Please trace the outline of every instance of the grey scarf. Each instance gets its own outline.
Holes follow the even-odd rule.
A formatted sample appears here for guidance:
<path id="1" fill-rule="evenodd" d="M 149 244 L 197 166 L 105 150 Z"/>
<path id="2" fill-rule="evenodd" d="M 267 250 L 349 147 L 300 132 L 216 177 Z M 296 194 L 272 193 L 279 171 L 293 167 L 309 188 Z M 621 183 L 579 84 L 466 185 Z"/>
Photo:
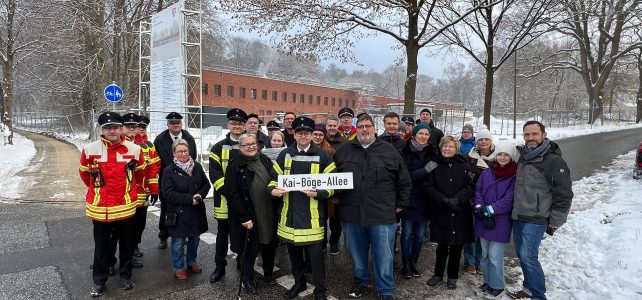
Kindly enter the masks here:
<path id="1" fill-rule="evenodd" d="M 193 159 L 190 157 L 188 161 L 184 163 L 179 161 L 175 158 L 174 157 L 174 162 L 176 166 L 177 166 L 186 173 L 191 176 L 193 171 L 194 163 Z"/>
<path id="2" fill-rule="evenodd" d="M 531 151 L 532 150 L 529 150 L 527 145 L 525 145 L 522 149 L 522 153 L 521 153 L 524 160 L 524 161 L 528 161 L 538 156 L 549 147 L 551 141 L 547 138 L 544 140 L 541 145 Z"/>

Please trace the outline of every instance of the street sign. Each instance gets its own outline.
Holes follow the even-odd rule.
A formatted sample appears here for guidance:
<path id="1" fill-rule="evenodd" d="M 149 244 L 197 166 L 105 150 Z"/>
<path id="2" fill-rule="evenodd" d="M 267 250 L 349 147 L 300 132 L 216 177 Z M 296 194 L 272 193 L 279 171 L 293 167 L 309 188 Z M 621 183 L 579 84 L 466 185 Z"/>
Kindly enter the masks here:
<path id="1" fill-rule="evenodd" d="M 277 187 L 286 189 L 288 191 L 298 191 L 310 189 L 353 189 L 353 175 L 350 171 L 345 173 L 334 173 L 312 174 L 282 175 L 278 175 Z"/>
<path id="2" fill-rule="evenodd" d="M 109 85 L 104 89 L 104 95 L 105 99 L 111 102 L 118 102 L 122 100 L 123 96 L 123 91 L 119 86 L 114 83 L 113 83 Z"/>

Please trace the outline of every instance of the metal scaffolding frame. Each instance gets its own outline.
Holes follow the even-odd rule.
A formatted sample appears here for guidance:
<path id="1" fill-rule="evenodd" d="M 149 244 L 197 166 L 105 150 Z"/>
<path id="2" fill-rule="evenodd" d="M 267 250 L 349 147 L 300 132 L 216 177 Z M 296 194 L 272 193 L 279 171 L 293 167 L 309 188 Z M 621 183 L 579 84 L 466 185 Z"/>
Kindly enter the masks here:
<path id="1" fill-rule="evenodd" d="M 151 22 L 142 20 L 139 23 L 139 61 L 138 78 L 139 82 L 138 87 L 138 107 L 141 114 L 145 114 L 149 107 L 150 93 L 150 86 L 151 80 L 150 76 L 151 54 Z"/>
<path id="2" fill-rule="evenodd" d="M 202 96 L 202 49 L 201 45 L 202 37 L 202 11 L 201 0 L 184 0 L 181 11 L 183 14 L 183 23 L 181 37 L 181 43 L 185 69 L 182 75 L 184 82 L 186 103 L 184 105 L 184 110 L 193 113 L 195 117 L 187 118 L 187 128 L 198 128 L 202 131 L 202 113 L 203 109 Z"/>

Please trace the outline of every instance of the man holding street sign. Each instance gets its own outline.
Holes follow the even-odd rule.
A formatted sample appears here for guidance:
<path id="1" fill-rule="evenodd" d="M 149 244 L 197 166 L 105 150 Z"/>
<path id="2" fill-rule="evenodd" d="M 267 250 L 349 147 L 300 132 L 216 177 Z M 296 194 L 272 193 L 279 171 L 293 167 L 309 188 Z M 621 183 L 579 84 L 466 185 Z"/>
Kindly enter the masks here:
<path id="1" fill-rule="evenodd" d="M 283 203 L 277 233 L 279 237 L 286 242 L 293 275 L 295 282 L 294 286 L 286 292 L 285 298 L 290 299 L 296 298 L 298 294 L 306 289 L 304 250 L 308 251 L 311 264 L 312 276 L 315 282 L 314 299 L 326 299 L 325 292 L 325 278 L 323 245 L 327 204 L 326 200 L 334 194 L 334 189 L 312 189 L 318 183 L 311 179 L 305 182 L 310 187 L 299 191 L 290 190 L 286 188 L 278 187 L 278 178 L 274 174 L 268 187 L 273 197 L 283 197 Z M 336 168 L 331 156 L 323 151 L 311 142 L 314 125 L 314 120 L 306 117 L 298 117 L 293 121 L 294 137 L 296 142 L 280 153 L 273 167 L 278 175 L 310 174 L 329 173 L 334 172 Z"/>

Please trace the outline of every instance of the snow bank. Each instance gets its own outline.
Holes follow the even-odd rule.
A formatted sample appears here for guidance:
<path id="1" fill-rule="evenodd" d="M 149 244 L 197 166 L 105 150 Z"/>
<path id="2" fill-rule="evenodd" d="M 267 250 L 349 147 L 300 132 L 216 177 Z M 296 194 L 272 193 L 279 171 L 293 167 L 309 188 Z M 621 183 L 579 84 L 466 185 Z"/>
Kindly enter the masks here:
<path id="1" fill-rule="evenodd" d="M 14 137 L 13 139 L 14 145 L 0 145 L 0 175 L 0 197 L 7 198 L 19 198 L 24 189 L 30 185 L 25 181 L 28 179 L 17 176 L 18 173 L 27 167 L 36 153 L 36 150 L 32 141 L 14 132 Z"/>

